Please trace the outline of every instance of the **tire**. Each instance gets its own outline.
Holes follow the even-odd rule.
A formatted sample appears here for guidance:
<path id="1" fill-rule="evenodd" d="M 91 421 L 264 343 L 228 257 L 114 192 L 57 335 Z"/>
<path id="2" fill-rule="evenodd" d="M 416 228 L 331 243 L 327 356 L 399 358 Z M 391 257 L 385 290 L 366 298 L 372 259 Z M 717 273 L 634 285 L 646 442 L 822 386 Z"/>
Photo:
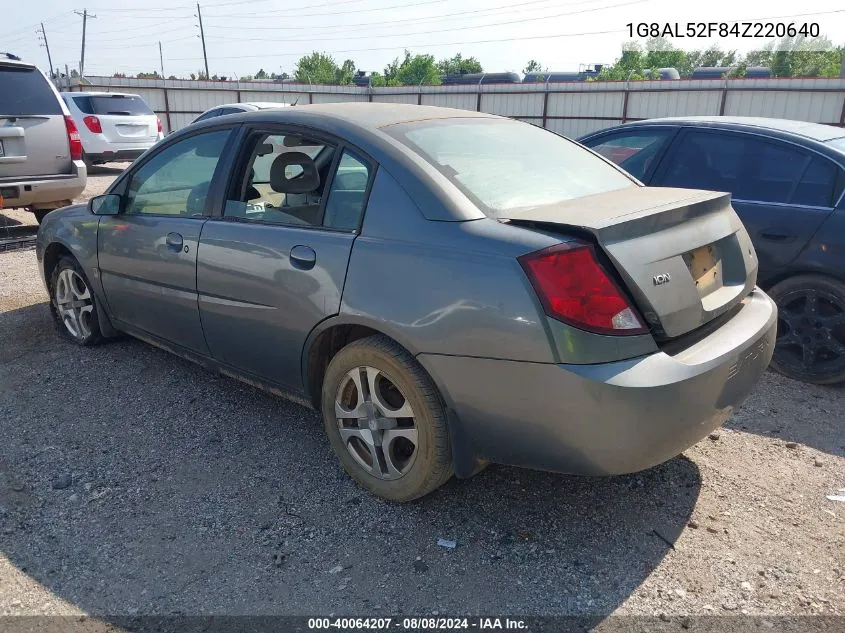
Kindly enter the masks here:
<path id="1" fill-rule="evenodd" d="M 81 267 L 74 258 L 65 255 L 59 261 L 53 271 L 50 281 L 50 307 L 56 327 L 60 334 L 79 345 L 88 346 L 100 343 L 104 338 L 98 321 L 96 297 Z"/>
<path id="2" fill-rule="evenodd" d="M 780 282 L 769 289 L 769 294 L 778 306 L 778 338 L 771 366 L 781 374 L 804 382 L 823 385 L 845 382 L 845 284 L 834 279 L 818 275 L 800 275 Z"/>
<path id="3" fill-rule="evenodd" d="M 387 337 L 377 335 L 355 341 L 339 351 L 329 364 L 322 387 L 322 414 L 328 438 L 345 471 L 361 486 L 376 495 L 393 502 L 406 502 L 422 497 L 444 484 L 453 476 L 451 443 L 443 401 L 430 377 L 407 351 Z M 359 395 L 362 388 L 368 392 L 362 402 Z M 338 413 L 345 410 L 350 416 L 338 418 Z M 379 463 L 373 463 L 373 447 Z"/>
<path id="4" fill-rule="evenodd" d="M 33 211 L 33 212 L 37 221 L 39 225 L 43 222 L 44 218 L 53 210 L 49 209 L 47 210 L 41 209 L 37 209 Z"/>

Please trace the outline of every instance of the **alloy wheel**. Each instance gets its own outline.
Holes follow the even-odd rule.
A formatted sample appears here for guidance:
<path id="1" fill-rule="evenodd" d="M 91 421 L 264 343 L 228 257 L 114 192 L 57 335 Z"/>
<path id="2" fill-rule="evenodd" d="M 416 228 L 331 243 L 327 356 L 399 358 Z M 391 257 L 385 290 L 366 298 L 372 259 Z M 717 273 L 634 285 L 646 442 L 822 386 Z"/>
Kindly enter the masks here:
<path id="1" fill-rule="evenodd" d="M 358 366 L 347 372 L 339 386 L 335 402 L 335 414 L 341 439 L 354 460 L 369 474 L 380 479 L 389 480 L 400 478 L 412 468 L 417 455 L 418 433 L 414 411 L 405 396 L 392 380 L 380 370 L 370 366 Z"/>
<path id="2" fill-rule="evenodd" d="M 816 288 L 792 290 L 779 298 L 778 331 L 775 358 L 779 366 L 798 374 L 833 374 L 845 370 L 845 306 L 837 296 L 830 292 Z"/>
<path id="3" fill-rule="evenodd" d="M 55 282 L 54 297 L 57 311 L 66 329 L 75 339 L 82 340 L 88 338 L 92 333 L 91 321 L 94 307 L 91 293 L 85 282 L 77 272 L 70 268 L 64 268 L 59 274 Z"/>

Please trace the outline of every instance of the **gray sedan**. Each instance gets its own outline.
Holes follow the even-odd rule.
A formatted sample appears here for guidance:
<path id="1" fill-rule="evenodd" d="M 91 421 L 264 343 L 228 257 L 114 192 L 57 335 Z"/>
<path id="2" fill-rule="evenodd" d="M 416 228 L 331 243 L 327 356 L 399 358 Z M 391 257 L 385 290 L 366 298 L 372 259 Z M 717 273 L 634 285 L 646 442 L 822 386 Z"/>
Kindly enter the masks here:
<path id="1" fill-rule="evenodd" d="M 644 187 L 606 160 L 575 143 L 531 125 L 480 113 L 409 105 L 332 104 L 270 110 L 212 119 L 176 132 L 133 164 L 102 197 L 49 214 L 38 233 L 37 254 L 59 331 L 80 345 L 90 345 L 124 332 L 210 368 L 322 411 L 327 436 L 344 469 L 365 488 L 392 501 L 407 501 L 429 493 L 453 476 L 468 477 L 491 462 L 579 474 L 606 475 L 643 470 L 673 457 L 721 425 L 751 389 L 772 358 L 777 308 L 755 285 L 758 260 L 726 193 Z"/>

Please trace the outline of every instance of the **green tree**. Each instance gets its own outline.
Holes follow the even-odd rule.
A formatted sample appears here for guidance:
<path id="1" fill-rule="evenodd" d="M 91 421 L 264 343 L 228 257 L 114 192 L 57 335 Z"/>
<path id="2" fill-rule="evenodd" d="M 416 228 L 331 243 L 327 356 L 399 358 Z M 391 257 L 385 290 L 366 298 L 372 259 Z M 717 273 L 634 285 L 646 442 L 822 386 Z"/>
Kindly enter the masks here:
<path id="1" fill-rule="evenodd" d="M 719 47 L 714 45 L 706 49 L 686 52 L 687 59 L 684 67 L 677 67 L 682 76 L 690 75 L 695 68 L 702 67 L 735 67 L 738 63 L 738 58 L 737 51 L 733 50 L 729 51 L 722 51 Z"/>
<path id="2" fill-rule="evenodd" d="M 257 80 L 265 80 L 269 78 L 269 75 L 261 68 L 253 77 Z"/>
<path id="3" fill-rule="evenodd" d="M 141 72 L 137 74 L 136 78 L 141 79 L 158 79 L 162 78 L 156 70 L 151 72 Z"/>
<path id="4" fill-rule="evenodd" d="M 474 57 L 463 58 L 459 52 L 453 57 L 440 60 L 437 64 L 437 70 L 442 74 L 462 74 L 479 73 L 483 72 L 483 68 L 480 62 Z"/>
<path id="5" fill-rule="evenodd" d="M 251 81 L 255 78 L 254 77 L 253 75 L 244 75 L 246 76 L 242 76 L 238 79 L 241 81 Z"/>
<path id="6" fill-rule="evenodd" d="M 433 55 L 412 55 L 409 50 L 405 50 L 404 57 L 402 61 L 397 58 L 384 68 L 384 85 L 437 85 L 441 83 L 438 69 Z"/>
<path id="7" fill-rule="evenodd" d="M 614 63 L 603 67 L 598 77 L 598 80 L 625 81 L 630 79 L 635 80 L 645 79 L 645 55 L 640 44 L 635 41 L 629 43 L 624 46 L 622 54 Z"/>
<path id="8" fill-rule="evenodd" d="M 348 59 L 335 71 L 335 79 L 334 83 L 340 85 L 347 85 L 352 83 L 352 79 L 355 73 L 356 67 L 354 61 Z"/>
<path id="9" fill-rule="evenodd" d="M 538 61 L 534 59 L 530 59 L 523 70 L 523 73 L 540 72 L 546 72 L 547 69 L 542 67 L 542 64 Z"/>
<path id="10" fill-rule="evenodd" d="M 340 69 L 332 56 L 326 53 L 316 51 L 311 54 L 300 58 L 296 65 L 294 72 L 294 76 L 297 81 L 304 83 L 331 84 L 335 83 Z"/>

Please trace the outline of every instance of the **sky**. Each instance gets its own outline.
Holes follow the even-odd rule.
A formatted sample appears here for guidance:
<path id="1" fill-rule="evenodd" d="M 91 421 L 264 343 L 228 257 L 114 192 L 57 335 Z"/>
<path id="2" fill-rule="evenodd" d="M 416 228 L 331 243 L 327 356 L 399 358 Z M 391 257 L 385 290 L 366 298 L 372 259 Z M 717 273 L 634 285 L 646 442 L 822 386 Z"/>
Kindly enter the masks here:
<path id="1" fill-rule="evenodd" d="M 487 72 L 521 71 L 529 59 L 536 59 L 549 71 L 577 71 L 584 65 L 613 62 L 630 39 L 628 23 L 679 23 L 683 31 L 687 22 L 768 21 L 800 24 L 815 22 L 835 44 L 845 44 L 845 6 L 841 0 L 785 0 L 751 1 L 709 0 L 705 3 L 656 0 L 302 0 L 208 0 L 201 3 L 210 73 L 232 78 L 252 74 L 262 68 L 267 72 L 292 72 L 299 57 L 315 50 L 328 52 L 340 63 L 350 57 L 360 70 L 379 71 L 406 49 L 443 58 L 459 53 L 477 58 Z M 162 47 L 165 75 L 187 76 L 204 68 L 196 5 L 186 0 L 91 0 L 88 6 L 81 0 L 0 0 L 0 51 L 12 52 L 47 69 L 47 53 L 37 32 L 43 22 L 54 66 L 79 68 L 83 18 L 75 13 L 86 9 L 97 18 L 88 19 L 85 75 L 160 71 L 159 41 Z M 718 44 L 724 49 L 744 52 L 761 48 L 768 39 L 718 38 L 672 39 L 674 45 L 687 50 Z"/>

